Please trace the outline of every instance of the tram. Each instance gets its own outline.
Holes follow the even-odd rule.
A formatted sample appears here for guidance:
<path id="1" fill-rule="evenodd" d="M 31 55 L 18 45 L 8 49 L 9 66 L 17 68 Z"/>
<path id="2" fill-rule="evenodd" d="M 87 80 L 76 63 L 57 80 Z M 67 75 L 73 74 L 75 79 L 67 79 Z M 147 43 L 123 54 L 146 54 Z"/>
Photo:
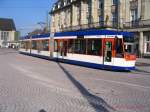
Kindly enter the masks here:
<path id="1" fill-rule="evenodd" d="M 127 38 L 133 38 L 133 34 L 128 32 L 122 32 L 109 30 L 89 29 L 87 30 L 72 31 L 66 32 L 59 32 L 52 34 L 44 34 L 29 36 L 22 38 L 19 52 L 23 54 L 25 54 L 43 58 L 54 60 L 71 64 L 74 64 L 88 67 L 100 69 L 121 70 L 131 70 L 135 69 L 135 66 L 136 58 L 135 54 L 128 53 L 124 46 L 124 39 Z"/>

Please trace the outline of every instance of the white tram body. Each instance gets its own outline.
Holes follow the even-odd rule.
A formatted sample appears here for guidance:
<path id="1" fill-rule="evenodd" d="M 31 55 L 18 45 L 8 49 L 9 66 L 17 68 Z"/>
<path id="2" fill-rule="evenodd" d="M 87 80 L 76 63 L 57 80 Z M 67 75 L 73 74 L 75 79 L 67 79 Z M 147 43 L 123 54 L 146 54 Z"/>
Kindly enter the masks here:
<path id="1" fill-rule="evenodd" d="M 135 69 L 135 65 L 136 57 L 134 54 L 127 53 L 124 47 L 124 42 L 123 38 L 133 38 L 133 34 L 132 34 L 128 32 L 121 32 L 109 30 L 94 30 L 90 29 L 88 30 L 75 31 L 67 32 L 61 32 L 53 34 L 48 34 L 34 35 L 30 37 L 26 36 L 21 41 L 20 53 L 34 56 L 49 59 L 55 60 L 72 64 L 75 64 L 83 66 L 101 69 L 122 70 L 131 70 Z"/>

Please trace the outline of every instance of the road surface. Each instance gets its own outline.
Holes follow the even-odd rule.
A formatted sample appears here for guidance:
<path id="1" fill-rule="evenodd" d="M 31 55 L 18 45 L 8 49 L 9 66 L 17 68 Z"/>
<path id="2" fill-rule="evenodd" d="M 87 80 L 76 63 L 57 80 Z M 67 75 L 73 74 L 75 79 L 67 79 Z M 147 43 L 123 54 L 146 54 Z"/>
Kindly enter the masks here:
<path id="1" fill-rule="evenodd" d="M 67 64 L 59 63 L 24 55 L 20 54 L 16 51 L 11 49 L 0 49 L 0 112 L 150 112 L 150 59 L 138 59 L 137 66 L 137 70 L 130 72 L 117 72 L 102 70 L 93 69 L 84 67 Z"/>

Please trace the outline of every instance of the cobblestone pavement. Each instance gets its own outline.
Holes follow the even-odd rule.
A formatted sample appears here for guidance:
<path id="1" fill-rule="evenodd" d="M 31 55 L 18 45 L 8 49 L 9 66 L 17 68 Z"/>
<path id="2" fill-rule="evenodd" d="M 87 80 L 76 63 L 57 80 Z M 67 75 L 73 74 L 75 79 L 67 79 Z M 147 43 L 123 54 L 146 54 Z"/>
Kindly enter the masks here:
<path id="1" fill-rule="evenodd" d="M 102 70 L 92 69 L 84 67 L 66 64 L 45 60 L 28 56 L 22 55 L 13 50 L 4 49 L 0 49 L 0 112 L 45 112 L 64 112 L 150 112 L 150 63 L 148 59 L 138 59 L 137 66 L 137 70 L 130 72 L 117 72 Z"/>

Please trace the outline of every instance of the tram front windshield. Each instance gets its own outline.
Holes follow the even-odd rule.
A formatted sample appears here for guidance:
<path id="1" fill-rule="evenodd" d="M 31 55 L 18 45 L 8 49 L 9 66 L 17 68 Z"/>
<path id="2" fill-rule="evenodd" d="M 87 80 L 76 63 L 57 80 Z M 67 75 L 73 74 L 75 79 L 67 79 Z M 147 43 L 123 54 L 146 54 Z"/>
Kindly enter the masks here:
<path id="1" fill-rule="evenodd" d="M 129 54 L 134 54 L 135 51 L 134 46 L 134 38 L 132 36 L 131 38 L 128 37 L 123 39 L 124 40 L 124 44 L 125 52 Z"/>

